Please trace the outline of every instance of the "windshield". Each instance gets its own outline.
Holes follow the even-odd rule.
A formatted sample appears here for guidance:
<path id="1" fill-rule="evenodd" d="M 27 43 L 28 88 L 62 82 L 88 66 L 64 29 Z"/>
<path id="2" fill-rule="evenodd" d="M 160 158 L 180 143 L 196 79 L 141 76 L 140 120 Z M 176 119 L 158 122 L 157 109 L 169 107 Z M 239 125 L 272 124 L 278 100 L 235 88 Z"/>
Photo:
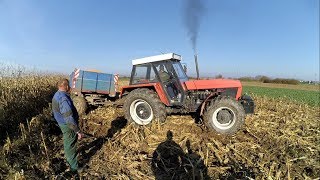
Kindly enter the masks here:
<path id="1" fill-rule="evenodd" d="M 174 68 L 177 75 L 180 80 L 181 81 L 186 82 L 184 81 L 188 81 L 188 78 L 180 63 L 181 62 L 176 62 L 178 61 L 172 63 Z"/>

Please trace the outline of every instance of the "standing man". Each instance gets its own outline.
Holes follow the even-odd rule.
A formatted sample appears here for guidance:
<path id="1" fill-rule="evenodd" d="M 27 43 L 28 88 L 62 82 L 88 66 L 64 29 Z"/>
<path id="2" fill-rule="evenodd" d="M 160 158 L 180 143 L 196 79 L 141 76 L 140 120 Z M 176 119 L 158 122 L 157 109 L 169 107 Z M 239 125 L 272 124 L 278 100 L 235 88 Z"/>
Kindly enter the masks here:
<path id="1" fill-rule="evenodd" d="M 69 81 L 66 79 L 60 79 L 57 84 L 58 90 L 55 94 L 52 100 L 52 109 L 55 120 L 57 121 L 61 130 L 63 134 L 64 153 L 67 161 L 70 167 L 72 173 L 77 173 L 78 169 L 77 152 L 76 141 L 82 139 L 83 135 L 80 131 L 78 125 L 78 121 L 79 117 L 76 109 L 74 106 L 72 101 L 70 97 L 70 90 Z"/>

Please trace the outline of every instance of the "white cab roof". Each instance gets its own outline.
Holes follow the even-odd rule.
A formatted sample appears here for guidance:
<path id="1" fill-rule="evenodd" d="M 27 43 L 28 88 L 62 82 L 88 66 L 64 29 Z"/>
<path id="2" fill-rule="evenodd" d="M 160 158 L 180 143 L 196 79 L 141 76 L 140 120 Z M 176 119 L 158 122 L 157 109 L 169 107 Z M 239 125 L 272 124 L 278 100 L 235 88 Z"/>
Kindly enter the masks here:
<path id="1" fill-rule="evenodd" d="M 147 63 L 160 61 L 173 59 L 181 61 L 182 59 L 183 58 L 179 55 L 172 53 L 167 53 L 169 54 L 164 54 L 160 55 L 152 56 L 139 59 L 132 60 L 132 64 L 135 65 L 137 65 Z"/>

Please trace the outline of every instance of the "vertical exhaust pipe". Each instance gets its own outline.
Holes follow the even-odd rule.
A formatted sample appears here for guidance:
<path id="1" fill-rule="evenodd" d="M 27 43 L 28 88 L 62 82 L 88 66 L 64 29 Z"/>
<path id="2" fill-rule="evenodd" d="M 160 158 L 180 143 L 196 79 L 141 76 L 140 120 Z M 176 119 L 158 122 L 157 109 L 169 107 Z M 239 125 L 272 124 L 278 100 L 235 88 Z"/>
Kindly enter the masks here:
<path id="1" fill-rule="evenodd" d="M 197 57 L 197 53 L 195 53 L 194 57 L 196 66 L 197 80 L 199 80 L 199 70 Z"/>

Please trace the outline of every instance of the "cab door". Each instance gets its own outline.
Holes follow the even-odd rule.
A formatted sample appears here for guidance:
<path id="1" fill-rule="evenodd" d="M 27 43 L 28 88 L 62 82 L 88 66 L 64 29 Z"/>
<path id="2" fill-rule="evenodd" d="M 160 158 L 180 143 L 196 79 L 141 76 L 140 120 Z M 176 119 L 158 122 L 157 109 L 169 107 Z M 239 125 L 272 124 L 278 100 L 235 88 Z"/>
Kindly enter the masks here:
<path id="1" fill-rule="evenodd" d="M 179 78 L 177 78 L 176 74 L 172 65 L 170 61 L 162 61 L 153 63 L 154 70 L 158 80 L 162 86 L 166 93 L 168 98 L 171 105 L 182 105 L 184 96 L 184 93 L 183 88 L 180 83 Z"/>

